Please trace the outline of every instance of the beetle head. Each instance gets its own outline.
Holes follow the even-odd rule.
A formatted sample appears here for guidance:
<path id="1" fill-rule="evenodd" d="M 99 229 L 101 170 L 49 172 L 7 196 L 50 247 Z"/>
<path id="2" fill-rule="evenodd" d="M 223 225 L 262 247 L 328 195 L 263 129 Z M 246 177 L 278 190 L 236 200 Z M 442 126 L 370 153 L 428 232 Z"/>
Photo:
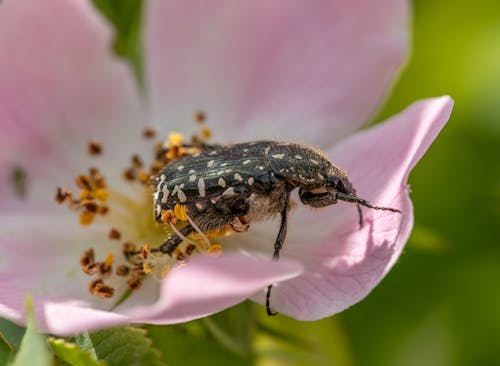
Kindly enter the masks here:
<path id="1" fill-rule="evenodd" d="M 368 201 L 357 196 L 356 191 L 347 177 L 336 169 L 334 172 L 326 177 L 323 186 L 319 188 L 309 189 L 305 187 L 301 187 L 299 190 L 299 196 L 302 202 L 303 203 L 312 207 L 323 207 L 335 204 L 338 200 L 355 203 L 358 210 L 360 228 L 363 224 L 363 219 L 361 207 L 362 206 L 378 210 L 384 210 L 401 213 L 401 211 L 393 208 L 388 207 L 374 206 Z"/>

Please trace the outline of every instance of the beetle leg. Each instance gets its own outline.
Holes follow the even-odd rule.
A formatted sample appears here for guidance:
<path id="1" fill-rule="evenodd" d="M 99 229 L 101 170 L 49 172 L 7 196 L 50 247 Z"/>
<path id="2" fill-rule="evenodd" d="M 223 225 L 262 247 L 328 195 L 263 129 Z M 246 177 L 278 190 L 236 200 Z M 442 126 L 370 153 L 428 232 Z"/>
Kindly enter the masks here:
<path id="1" fill-rule="evenodd" d="M 284 243 L 286 237 L 287 229 L 287 217 L 289 202 L 289 193 L 286 193 L 284 201 L 284 207 L 281 213 L 281 222 L 278 234 L 275 241 L 274 245 L 273 260 L 279 260 L 279 253 Z"/>
<path id="2" fill-rule="evenodd" d="M 150 251 L 155 252 L 160 252 L 165 253 L 171 256 L 174 251 L 180 244 L 183 240 L 184 239 L 177 235 L 173 235 L 164 243 L 158 248 L 155 248 Z M 180 232 L 184 237 L 188 236 L 196 230 L 190 225 L 188 225 L 181 229 Z"/>

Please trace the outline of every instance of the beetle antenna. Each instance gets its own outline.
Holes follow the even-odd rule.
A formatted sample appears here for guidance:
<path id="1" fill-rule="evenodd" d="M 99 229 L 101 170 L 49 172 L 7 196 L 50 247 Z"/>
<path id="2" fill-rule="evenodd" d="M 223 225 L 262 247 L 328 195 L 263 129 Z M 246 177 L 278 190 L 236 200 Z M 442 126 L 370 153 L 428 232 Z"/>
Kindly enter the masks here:
<path id="1" fill-rule="evenodd" d="M 377 206 L 372 205 L 370 202 L 364 199 L 354 196 L 342 193 L 343 192 L 336 192 L 336 198 L 343 201 L 355 203 L 358 211 L 360 228 L 363 226 L 363 217 L 361 207 L 362 206 L 378 210 L 383 210 L 393 212 L 402 213 L 399 209 L 389 207 Z"/>

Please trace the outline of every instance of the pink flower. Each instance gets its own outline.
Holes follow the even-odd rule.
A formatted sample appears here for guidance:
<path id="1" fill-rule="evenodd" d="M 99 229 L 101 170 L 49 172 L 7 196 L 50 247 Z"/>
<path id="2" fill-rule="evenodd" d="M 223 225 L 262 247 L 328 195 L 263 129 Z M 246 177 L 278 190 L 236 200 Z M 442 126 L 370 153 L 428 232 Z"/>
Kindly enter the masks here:
<path id="1" fill-rule="evenodd" d="M 406 181 L 411 170 L 448 120 L 453 102 L 447 97 L 419 101 L 385 123 L 357 132 L 379 106 L 407 53 L 408 8 L 405 1 L 322 1 L 312 4 L 301 1 L 148 1 L 145 17 L 146 101 L 140 96 L 128 65 L 111 56 L 111 29 L 86 0 L 4 0 L 0 6 L 0 245 L 0 316 L 23 324 L 23 298 L 28 293 L 33 296 L 39 321 L 46 332 L 67 334 L 133 322 L 175 323 L 206 316 L 250 298 L 263 304 L 266 286 L 276 282 L 271 299 L 273 309 L 298 319 L 313 320 L 334 314 L 363 299 L 394 265 L 412 229 L 413 217 Z M 315 211 L 300 204 L 291 214 L 286 245 L 277 264 L 269 261 L 279 222 L 273 220 L 252 226 L 250 232 L 223 239 L 224 254 L 216 259 L 196 254 L 184 265 L 174 267 L 161 283 L 150 276 L 130 297 L 114 308 L 116 301 L 91 295 L 87 289 L 92 278 L 83 273 L 78 262 L 83 252 L 93 246 L 98 261 L 112 253 L 116 261 L 123 260 L 119 243 L 108 238 L 110 227 L 119 228 L 124 241 L 161 243 L 164 234 L 153 224 L 150 196 L 142 185 L 125 181 L 121 175 L 132 154 L 148 157 L 152 146 L 140 135 L 145 125 L 153 123 L 162 138 L 170 131 L 190 132 L 195 126 L 191 117 L 196 110 L 206 111 L 217 142 L 249 141 L 260 138 L 285 139 L 316 145 L 324 149 L 335 164 L 345 168 L 359 195 L 377 205 L 399 208 L 403 214 L 364 209 L 365 224 L 360 231 L 355 208 L 345 203 Z M 54 202 L 55 188 L 72 185 L 75 177 L 95 164 L 107 179 L 109 214 L 97 217 L 91 226 L 82 226 L 71 212 Z M 103 153 L 95 158 L 86 153 L 90 139 L 102 141 Z M 126 288 L 124 277 L 109 279 L 115 289 Z"/>

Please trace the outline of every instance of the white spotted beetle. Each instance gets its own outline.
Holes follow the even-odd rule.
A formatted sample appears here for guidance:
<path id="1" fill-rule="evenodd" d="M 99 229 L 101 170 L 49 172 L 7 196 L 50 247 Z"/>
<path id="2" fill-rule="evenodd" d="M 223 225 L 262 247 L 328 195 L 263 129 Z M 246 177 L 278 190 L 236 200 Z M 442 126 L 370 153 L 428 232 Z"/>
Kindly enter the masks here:
<path id="1" fill-rule="evenodd" d="M 203 145 L 199 153 L 182 157 L 170 163 L 159 172 L 154 181 L 154 207 L 156 220 L 161 222 L 161 212 L 173 210 L 176 204 L 185 205 L 189 218 L 197 227 L 189 224 L 180 230 L 180 235 L 173 235 L 163 244 L 157 248 L 152 248 L 151 252 L 160 252 L 171 255 L 184 238 L 198 230 L 207 232 L 224 228 L 229 225 L 236 231 L 246 231 L 251 222 L 267 219 L 276 214 L 281 214 L 281 224 L 274 244 L 273 259 L 277 261 L 287 233 L 287 216 L 290 205 L 290 194 L 295 188 L 299 189 L 299 197 L 303 204 L 313 207 L 323 207 L 335 204 L 338 200 L 356 203 L 358 210 L 360 227 L 363 223 L 362 214 L 360 206 L 381 210 L 401 212 L 395 208 L 374 206 L 365 199 L 359 198 L 344 172 L 335 166 L 318 150 L 294 143 L 271 141 L 258 141 L 229 145 Z M 268 315 L 275 315 L 270 308 L 271 284 L 266 291 L 266 307 Z"/>

